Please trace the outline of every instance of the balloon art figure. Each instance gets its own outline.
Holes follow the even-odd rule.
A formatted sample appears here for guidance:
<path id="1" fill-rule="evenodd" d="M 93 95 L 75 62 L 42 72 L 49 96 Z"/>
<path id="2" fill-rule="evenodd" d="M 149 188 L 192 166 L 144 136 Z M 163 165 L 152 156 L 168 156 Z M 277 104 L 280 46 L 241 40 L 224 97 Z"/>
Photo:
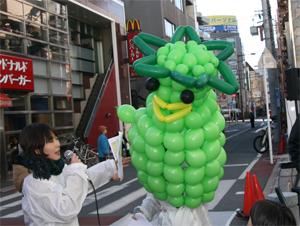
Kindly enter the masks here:
<path id="1" fill-rule="evenodd" d="M 134 45 L 146 56 L 134 62 L 133 68 L 136 73 L 143 76 L 150 77 L 146 83 L 146 88 L 151 92 L 146 101 L 146 108 L 136 109 L 129 105 L 118 106 L 117 112 L 119 119 L 126 123 L 134 123 L 129 130 L 128 137 L 131 144 L 130 151 L 132 163 L 137 170 L 138 179 L 148 192 L 153 193 L 158 200 L 167 200 L 174 207 L 185 206 L 189 208 L 196 208 L 203 202 L 213 201 L 219 181 L 224 175 L 223 167 L 227 158 L 223 148 L 226 138 L 222 132 L 225 127 L 225 120 L 216 101 L 216 95 L 212 88 L 227 94 L 234 94 L 239 88 L 236 78 L 228 65 L 224 62 L 234 51 L 232 44 L 225 41 L 209 41 L 202 43 L 198 35 L 191 26 L 179 26 L 173 36 L 170 43 L 157 37 L 145 33 L 141 33 L 133 39 Z M 186 44 L 181 41 L 185 34 L 189 39 Z M 157 52 L 147 44 L 159 47 Z M 220 50 L 217 56 L 210 50 Z M 224 80 L 217 78 L 219 71 Z"/>

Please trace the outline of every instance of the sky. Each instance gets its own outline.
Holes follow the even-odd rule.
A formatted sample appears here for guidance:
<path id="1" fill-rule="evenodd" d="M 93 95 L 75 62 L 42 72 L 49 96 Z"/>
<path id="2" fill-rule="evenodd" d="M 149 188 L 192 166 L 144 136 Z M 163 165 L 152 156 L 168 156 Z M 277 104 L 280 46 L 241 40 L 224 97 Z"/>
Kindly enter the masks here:
<path id="1" fill-rule="evenodd" d="M 259 36 L 252 36 L 250 32 L 250 27 L 262 25 L 260 21 L 262 22 L 263 18 L 259 19 L 259 17 L 254 15 L 259 13 L 262 9 L 262 0 L 197 0 L 197 11 L 202 13 L 202 16 L 221 15 L 233 15 L 237 17 L 238 25 L 238 29 L 243 47 L 244 48 L 245 60 L 255 69 L 257 69 L 258 62 L 265 47 L 265 41 L 261 41 Z M 277 8 L 277 0 L 270 0 L 271 7 L 272 13 L 272 19 L 277 20 L 276 12 Z M 255 55 L 250 55 L 251 53 L 255 53 Z"/>

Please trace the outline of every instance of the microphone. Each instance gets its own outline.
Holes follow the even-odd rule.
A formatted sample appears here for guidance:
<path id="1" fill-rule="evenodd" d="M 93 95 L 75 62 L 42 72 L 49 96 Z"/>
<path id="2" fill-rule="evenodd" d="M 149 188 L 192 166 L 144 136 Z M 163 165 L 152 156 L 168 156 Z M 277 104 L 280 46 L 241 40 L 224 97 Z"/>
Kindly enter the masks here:
<path id="1" fill-rule="evenodd" d="M 64 154 L 64 156 L 67 160 L 71 160 L 72 157 L 74 153 L 70 150 L 66 150 Z M 86 176 L 89 182 L 91 183 L 91 180 L 87 174 L 85 173 Z"/>

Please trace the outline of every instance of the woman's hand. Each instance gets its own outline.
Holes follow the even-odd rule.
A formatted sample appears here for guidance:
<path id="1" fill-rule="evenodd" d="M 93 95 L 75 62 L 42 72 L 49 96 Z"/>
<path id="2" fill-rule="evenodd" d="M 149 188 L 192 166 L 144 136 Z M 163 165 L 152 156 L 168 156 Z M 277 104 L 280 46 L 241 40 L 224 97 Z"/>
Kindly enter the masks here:
<path id="1" fill-rule="evenodd" d="M 122 158 L 122 164 L 123 168 L 126 167 L 130 166 L 129 165 L 128 163 L 127 165 L 126 163 L 130 162 L 131 161 L 131 157 L 126 157 L 128 158 Z M 119 160 L 115 160 L 115 163 L 118 170 L 118 163 L 117 165 L 118 161 Z M 125 166 L 124 164 L 126 164 Z"/>
<path id="2" fill-rule="evenodd" d="M 81 161 L 78 156 L 74 153 L 71 159 L 70 164 L 75 163 L 81 163 Z"/>
<path id="3" fill-rule="evenodd" d="M 132 217 L 133 218 L 131 219 L 138 220 L 135 216 L 136 213 L 134 213 Z M 138 212 L 143 214 L 143 211 Z"/>

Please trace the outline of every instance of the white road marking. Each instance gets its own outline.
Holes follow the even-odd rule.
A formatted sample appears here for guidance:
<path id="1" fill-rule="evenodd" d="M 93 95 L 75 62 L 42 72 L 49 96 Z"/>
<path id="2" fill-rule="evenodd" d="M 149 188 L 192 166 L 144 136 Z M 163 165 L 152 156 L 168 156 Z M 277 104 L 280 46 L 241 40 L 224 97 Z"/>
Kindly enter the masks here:
<path id="1" fill-rule="evenodd" d="M 20 217 L 24 215 L 23 210 L 19 210 L 19 211 L 14 212 L 10 214 L 6 215 L 2 217 L 2 215 L 0 219 L 9 218 L 15 218 Z"/>
<path id="2" fill-rule="evenodd" d="M 231 136 L 227 137 L 226 136 L 226 140 L 227 140 L 242 133 L 251 129 L 252 128 L 248 128 L 248 129 L 242 131 Z M 225 132 L 226 134 L 226 131 Z"/>
<path id="3" fill-rule="evenodd" d="M 124 207 L 135 200 L 140 198 L 146 195 L 147 193 L 147 192 L 144 187 L 141 188 L 117 200 L 113 202 L 98 209 L 100 215 L 101 214 L 109 214 L 114 212 Z M 97 214 L 97 212 L 95 211 L 91 213 L 89 214 Z"/>
<path id="4" fill-rule="evenodd" d="M 12 199 L 16 197 L 22 196 L 22 193 L 17 192 L 12 194 L 11 194 L 0 198 L 0 203 L 1 203 L 7 200 Z"/>
<path id="5" fill-rule="evenodd" d="M 249 165 L 240 176 L 238 179 L 245 179 L 246 175 L 247 172 L 251 170 L 253 166 L 254 166 L 261 156 L 261 154 L 258 154 L 256 157 Z"/>
<path id="6" fill-rule="evenodd" d="M 236 211 L 239 211 L 240 209 L 239 207 L 238 210 L 237 208 L 235 212 L 233 212 L 233 213 L 226 223 L 226 225 L 224 226 L 228 226 L 232 223 L 231 222 L 235 216 L 236 215 Z"/>
<path id="7" fill-rule="evenodd" d="M 223 165 L 223 167 L 233 167 L 246 166 L 250 164 L 246 163 L 244 164 L 233 164 L 227 165 Z"/>
<path id="8" fill-rule="evenodd" d="M 18 201 L 7 203 L 9 204 L 3 205 L 1 203 L 0 210 L 1 211 L 2 211 L 9 208 L 16 207 L 17 205 L 21 205 L 22 204 L 22 200 L 18 200 Z"/>

